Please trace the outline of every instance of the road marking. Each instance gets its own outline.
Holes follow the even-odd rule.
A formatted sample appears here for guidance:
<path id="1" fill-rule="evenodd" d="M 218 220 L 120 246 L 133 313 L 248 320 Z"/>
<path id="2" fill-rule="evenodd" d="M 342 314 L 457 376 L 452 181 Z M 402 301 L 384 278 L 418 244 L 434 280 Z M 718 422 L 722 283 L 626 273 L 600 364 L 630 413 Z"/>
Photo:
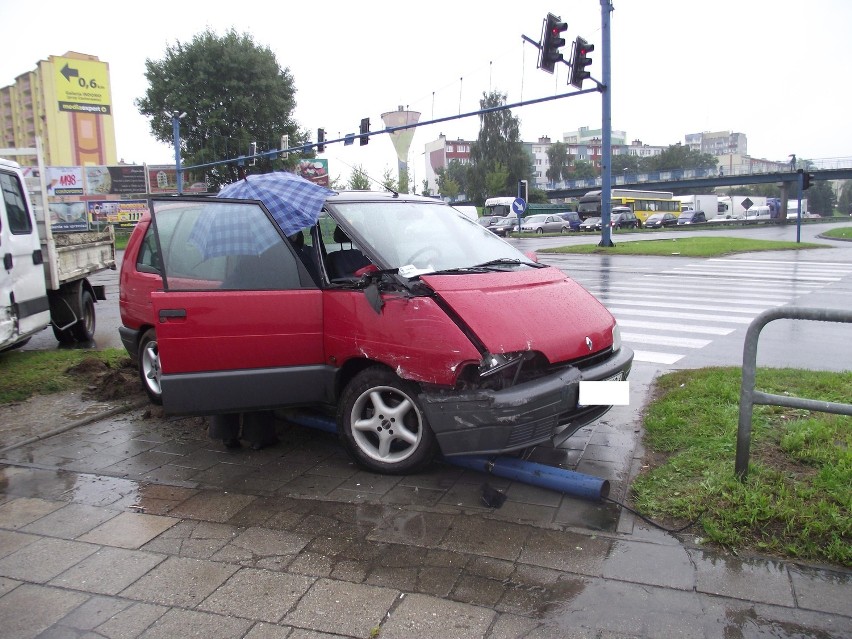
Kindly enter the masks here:
<path id="1" fill-rule="evenodd" d="M 714 302 L 725 304 L 745 304 L 764 303 L 771 307 L 780 306 L 789 302 L 791 298 L 779 299 L 776 298 L 772 299 L 766 298 L 758 300 L 758 296 L 753 296 L 748 300 L 737 299 L 718 297 L 695 297 L 679 295 L 675 298 L 679 301 Z M 673 295 L 652 295 L 639 293 L 617 292 L 613 294 L 619 298 L 635 298 L 653 300 L 671 300 Z M 609 297 L 608 293 L 603 292 L 595 294 L 603 297 Z"/>
<path id="2" fill-rule="evenodd" d="M 735 328 L 703 326 L 694 326 L 661 322 L 648 322 L 639 320 L 627 319 L 619 319 L 618 322 L 619 327 L 643 329 L 653 329 L 671 332 L 680 332 L 721 336 L 725 336 L 735 331 Z"/>
<path id="3" fill-rule="evenodd" d="M 623 332 L 621 335 L 623 341 L 634 343 L 649 344 L 664 346 L 691 348 L 691 349 L 702 348 L 712 343 L 712 340 L 685 338 L 670 336 Z"/>
<path id="4" fill-rule="evenodd" d="M 608 307 L 609 311 L 618 318 L 620 313 L 628 315 L 636 315 L 648 317 L 657 317 L 675 319 L 684 319 L 717 322 L 743 324 L 751 324 L 752 318 L 746 317 L 731 317 L 694 313 L 684 313 L 669 311 L 656 311 L 640 309 L 613 307 Z"/>
<path id="5" fill-rule="evenodd" d="M 634 350 L 634 361 L 650 363 L 671 365 L 677 362 L 685 356 L 683 355 L 640 350 Z"/>
<path id="6" fill-rule="evenodd" d="M 720 310 L 718 306 L 713 306 L 694 304 L 681 304 L 668 302 L 661 302 L 657 300 L 640 301 L 628 300 L 617 297 L 611 300 L 613 304 L 628 306 L 652 306 L 658 308 L 666 308 L 691 310 L 714 311 L 718 312 Z M 728 312 L 739 313 L 747 313 L 755 316 L 770 308 L 775 308 L 771 305 L 761 307 L 731 308 L 724 309 Z M 610 298 L 605 297 L 603 301 Z"/>

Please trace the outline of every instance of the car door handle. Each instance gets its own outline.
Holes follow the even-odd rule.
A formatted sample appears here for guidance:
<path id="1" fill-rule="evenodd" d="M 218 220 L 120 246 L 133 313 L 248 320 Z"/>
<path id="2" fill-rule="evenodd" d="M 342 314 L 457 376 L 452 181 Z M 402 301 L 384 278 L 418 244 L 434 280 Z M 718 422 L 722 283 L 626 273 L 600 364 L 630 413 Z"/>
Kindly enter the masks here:
<path id="1" fill-rule="evenodd" d="M 187 313 L 185 309 L 161 309 L 158 314 L 159 320 L 161 324 L 165 322 L 171 318 L 186 318 Z"/>

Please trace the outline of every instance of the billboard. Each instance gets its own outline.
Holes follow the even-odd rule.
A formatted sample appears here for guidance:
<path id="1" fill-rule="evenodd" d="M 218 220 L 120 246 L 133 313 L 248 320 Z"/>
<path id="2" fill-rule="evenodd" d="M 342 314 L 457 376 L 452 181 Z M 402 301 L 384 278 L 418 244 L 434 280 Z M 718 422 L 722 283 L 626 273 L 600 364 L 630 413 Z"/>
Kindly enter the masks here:
<path id="1" fill-rule="evenodd" d="M 328 159 L 309 159 L 301 160 L 297 166 L 297 174 L 302 177 L 320 186 L 329 187 L 330 182 L 328 170 Z"/>
<path id="2" fill-rule="evenodd" d="M 85 195 L 132 194 L 146 194 L 145 167 L 141 165 L 120 165 L 118 166 L 85 166 L 86 185 L 85 190 Z"/>
<path id="3" fill-rule="evenodd" d="M 177 189 L 176 170 L 174 165 L 148 165 L 148 177 L 151 194 L 177 193 Z M 187 172 L 183 172 L 183 186 L 182 190 L 184 194 L 191 193 L 207 193 L 208 187 L 205 181 L 192 181 L 193 175 Z"/>
<path id="4" fill-rule="evenodd" d="M 120 228 L 133 227 L 148 209 L 148 200 L 113 200 L 91 201 L 86 202 L 87 214 L 90 223 L 96 225 L 111 224 Z"/>
<path id="5" fill-rule="evenodd" d="M 46 167 L 46 175 L 47 193 L 49 197 L 72 195 L 83 195 L 84 190 L 83 179 L 83 168 L 79 166 L 70 166 L 68 167 Z"/>
<path id="6" fill-rule="evenodd" d="M 111 114 L 108 64 L 104 62 L 51 56 L 54 67 L 54 84 L 57 94 L 58 110 L 75 113 Z"/>

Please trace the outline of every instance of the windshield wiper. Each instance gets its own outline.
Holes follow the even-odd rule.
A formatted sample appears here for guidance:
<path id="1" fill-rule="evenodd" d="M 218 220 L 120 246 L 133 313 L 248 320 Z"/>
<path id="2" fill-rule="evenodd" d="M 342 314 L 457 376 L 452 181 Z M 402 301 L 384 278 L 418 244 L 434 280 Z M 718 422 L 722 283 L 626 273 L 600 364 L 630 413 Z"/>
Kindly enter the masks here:
<path id="1" fill-rule="evenodd" d="M 511 266 L 522 265 L 534 268 L 542 268 L 544 265 L 531 261 L 523 261 L 517 258 L 499 258 L 476 265 L 470 268 L 486 268 L 500 266 Z M 491 270 L 500 270 L 491 268 Z"/>

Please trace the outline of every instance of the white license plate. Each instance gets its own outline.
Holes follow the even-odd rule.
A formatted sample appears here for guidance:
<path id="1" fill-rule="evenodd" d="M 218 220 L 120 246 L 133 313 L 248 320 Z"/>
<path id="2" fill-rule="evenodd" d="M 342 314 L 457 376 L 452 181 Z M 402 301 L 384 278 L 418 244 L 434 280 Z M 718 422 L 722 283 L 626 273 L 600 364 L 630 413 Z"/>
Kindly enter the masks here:
<path id="1" fill-rule="evenodd" d="M 603 381 L 580 381 L 578 406 L 609 405 L 629 405 L 629 381 L 621 381 L 623 376 L 621 372 L 617 374 Z"/>

